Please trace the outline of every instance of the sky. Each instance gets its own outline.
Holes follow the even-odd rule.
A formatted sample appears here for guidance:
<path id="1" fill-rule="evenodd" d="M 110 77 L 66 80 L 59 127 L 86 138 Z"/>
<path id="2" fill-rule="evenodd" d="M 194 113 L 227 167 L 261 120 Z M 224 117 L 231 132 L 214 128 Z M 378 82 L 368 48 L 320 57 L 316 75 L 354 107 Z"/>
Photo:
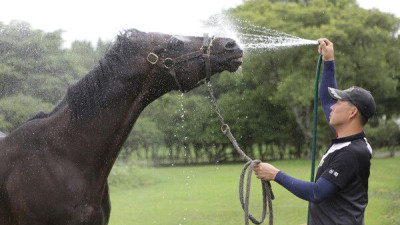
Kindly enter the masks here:
<path id="1" fill-rule="evenodd" d="M 68 47 L 73 40 L 85 40 L 90 41 L 95 44 L 100 37 L 103 40 L 112 40 L 121 30 L 133 28 L 147 32 L 158 32 L 171 34 L 192 35 L 201 35 L 208 30 L 202 24 L 212 15 L 219 14 L 223 11 L 241 4 L 243 0 L 135 0 L 33 0 L 5 0 L 1 3 L 0 12 L 0 22 L 7 24 L 12 20 L 19 20 L 28 22 L 33 29 L 38 29 L 50 32 L 57 30 L 63 30 L 62 38 L 66 41 L 65 46 Z M 360 6 L 367 9 L 376 8 L 383 12 L 388 12 L 394 14 L 400 18 L 400 1 L 392 0 L 357 0 Z"/>

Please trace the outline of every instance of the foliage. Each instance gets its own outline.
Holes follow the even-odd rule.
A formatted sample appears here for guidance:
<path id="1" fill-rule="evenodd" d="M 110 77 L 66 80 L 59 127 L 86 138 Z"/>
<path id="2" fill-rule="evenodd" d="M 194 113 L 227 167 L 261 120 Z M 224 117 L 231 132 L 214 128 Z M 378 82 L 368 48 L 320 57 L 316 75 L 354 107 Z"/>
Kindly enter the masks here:
<path id="1" fill-rule="evenodd" d="M 0 24 L 0 130 L 9 133 L 31 117 L 40 111 L 49 111 L 52 105 L 56 104 L 60 100 L 64 94 L 66 87 L 77 80 L 93 66 L 95 62 L 105 51 L 107 44 L 100 41 L 96 50 L 94 49 L 86 42 L 75 41 L 72 45 L 71 49 L 62 49 L 62 43 L 61 30 L 47 33 L 40 30 L 33 30 L 27 22 L 13 21 L 8 25 Z"/>
<path id="2" fill-rule="evenodd" d="M 114 188 L 125 189 L 129 189 L 141 187 L 151 185 L 156 183 L 160 180 L 150 175 L 149 170 L 141 168 L 134 164 L 123 163 L 123 164 L 120 163 L 113 167 L 110 173 L 108 180 L 108 184 Z"/>
<path id="3" fill-rule="evenodd" d="M 65 60 L 64 54 L 64 50 L 60 49 L 62 42 L 61 31 L 57 31 L 49 33 L 45 33 L 39 30 L 32 30 L 29 24 L 22 22 L 13 21 L 7 26 L 0 24 L 0 60 L 1 64 L 0 71 L 1 82 L 0 91 L 0 97 L 10 96 L 20 93 L 42 99 L 45 101 L 55 103 L 62 95 L 66 84 L 65 75 L 72 73 L 71 69 L 71 64 Z"/>
<path id="4" fill-rule="evenodd" d="M 0 99 L 0 124 L 4 123 L 3 132 L 9 133 L 16 128 L 32 117 L 37 113 L 35 112 L 43 111 L 47 111 L 51 109 L 52 105 L 48 103 L 44 102 L 40 99 L 35 98 L 31 96 L 27 96 L 20 94 L 18 95 L 12 96 Z"/>
<path id="5" fill-rule="evenodd" d="M 163 133 L 158 129 L 157 124 L 148 117 L 142 117 L 137 120 L 135 124 L 135 129 L 131 133 L 124 145 L 121 156 L 126 160 L 130 159 L 130 156 L 134 150 L 141 148 L 145 150 L 145 160 L 156 160 L 157 158 L 159 148 L 163 143 L 162 136 L 163 138 Z M 152 151 L 152 158 L 149 158 L 149 151 Z M 139 153 L 138 151 L 135 152 Z"/>
<path id="6" fill-rule="evenodd" d="M 379 124 L 379 126 L 373 127 L 374 126 L 370 126 L 366 129 L 368 129 L 368 139 L 370 143 L 373 147 L 377 149 L 380 148 L 387 148 L 390 152 L 390 156 L 394 157 L 396 148 L 400 145 L 400 125 L 396 123 L 393 119 L 388 119 L 384 117 L 384 118 L 380 119 Z"/>
<path id="7" fill-rule="evenodd" d="M 252 0 L 226 12 L 233 17 L 253 24 L 309 39 L 327 37 L 335 43 L 336 68 L 339 87 L 346 88 L 353 85 L 361 86 L 372 91 L 378 106 L 377 116 L 371 120 L 367 129 L 368 138 L 379 147 L 387 145 L 395 146 L 399 143 L 383 143 L 385 131 L 394 127 L 387 122 L 398 116 L 399 106 L 393 102 L 400 102 L 400 41 L 398 35 L 400 19 L 390 14 L 360 8 L 354 0 L 304 0 L 298 1 Z M 241 70 L 233 74 L 224 72 L 212 78 L 211 84 L 223 117 L 228 124 L 241 147 L 249 156 L 267 160 L 308 157 L 310 153 L 311 129 L 311 115 L 313 103 L 315 65 L 318 58 L 316 46 L 306 46 L 274 51 L 246 51 Z M 64 95 L 66 87 L 76 81 L 89 71 L 104 54 L 109 44 L 100 40 L 95 47 L 87 41 L 75 41 L 69 49 L 62 48 L 62 31 L 47 32 L 32 29 L 27 22 L 14 21 L 7 25 L 0 22 L 0 130 L 9 133 L 41 110 L 49 111 Z M 164 95 L 147 107 L 137 121 L 121 152 L 122 159 L 127 160 L 133 156 L 140 160 L 151 161 L 156 165 L 178 163 L 211 163 L 241 160 L 227 139 L 220 131 L 220 123 L 209 98 L 208 88 L 204 85 L 183 96 L 175 92 Z M 332 135 L 321 110 L 319 108 L 318 131 L 319 149 L 323 149 Z"/>
<path id="8" fill-rule="evenodd" d="M 354 0 L 329 1 L 325 0 L 303 1 L 278 1 L 257 0 L 253 1 L 247 1 L 242 5 L 230 10 L 231 14 L 240 19 L 248 20 L 254 24 L 298 36 L 316 40 L 321 37 L 327 37 L 335 43 L 336 68 L 339 87 L 347 88 L 354 85 L 361 86 L 371 91 L 375 97 L 378 107 L 378 117 L 385 115 L 390 117 L 397 110 L 387 101 L 394 102 L 400 100 L 399 90 L 400 69 L 400 52 L 392 46 L 398 46 L 399 40 L 395 33 L 399 30 L 400 20 L 392 15 L 373 10 L 366 10 L 359 7 Z M 250 56 L 250 60 L 245 61 L 247 67 L 243 66 L 243 76 L 252 83 L 245 83 L 249 88 L 258 83 L 258 88 L 264 87 L 273 91 L 265 95 L 266 100 L 270 100 L 272 104 L 279 105 L 295 118 L 307 147 L 311 140 L 311 117 L 313 98 L 314 66 L 317 59 L 316 48 L 304 47 L 277 52 L 254 53 L 255 57 Z M 320 143 L 327 139 L 326 131 L 319 134 Z M 320 123 L 318 130 L 327 126 Z M 254 107 L 261 106 L 257 103 Z"/>

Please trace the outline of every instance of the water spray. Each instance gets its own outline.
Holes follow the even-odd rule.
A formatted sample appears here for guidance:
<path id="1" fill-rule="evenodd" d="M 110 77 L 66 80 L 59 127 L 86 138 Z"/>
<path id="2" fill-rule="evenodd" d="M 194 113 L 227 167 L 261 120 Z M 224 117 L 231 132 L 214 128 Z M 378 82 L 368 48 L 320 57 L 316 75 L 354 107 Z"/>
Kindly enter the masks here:
<path id="1" fill-rule="evenodd" d="M 319 45 L 318 41 L 314 40 L 310 40 L 301 38 L 281 32 L 252 24 L 247 21 L 228 17 L 224 15 L 216 15 L 210 19 L 210 27 L 213 31 L 211 32 L 216 36 L 226 36 L 231 37 L 237 41 L 240 47 L 246 50 L 261 50 L 272 51 L 284 49 L 294 47 L 308 45 Z"/>
<path id="2" fill-rule="evenodd" d="M 215 28 L 214 35 L 219 36 L 230 36 L 238 41 L 238 44 L 243 48 L 249 50 L 258 50 L 256 49 L 271 51 L 279 50 L 287 48 L 308 45 L 319 45 L 319 42 L 315 40 L 309 40 L 301 38 L 281 32 L 252 24 L 242 20 L 229 18 L 223 15 L 218 15 L 211 19 L 211 25 Z M 266 214 L 266 207 L 268 204 L 269 212 L 269 224 L 273 225 L 273 214 L 271 201 L 274 197 L 269 182 L 262 183 L 263 191 L 263 213 L 259 222 L 249 213 L 249 200 L 250 180 L 253 164 L 261 161 L 257 160 L 252 160 L 242 151 L 231 133 L 227 124 L 225 124 L 218 107 L 210 83 L 208 83 L 212 103 L 214 104 L 217 113 L 222 125 L 222 131 L 232 143 L 234 147 L 247 162 L 242 172 L 240 179 L 239 191 L 240 199 L 245 215 L 245 225 L 249 224 L 249 219 L 255 224 L 260 224 L 264 221 Z M 310 181 L 314 183 L 315 165 L 316 142 L 317 128 L 318 104 L 319 79 L 320 75 L 320 69 L 322 61 L 322 55 L 320 55 L 317 64 L 315 76 L 314 102 L 313 115 L 312 145 L 311 173 Z M 247 175 L 246 198 L 243 197 L 243 192 L 244 174 L 249 166 L 250 168 Z M 309 210 L 308 208 L 307 225 L 309 222 Z"/>

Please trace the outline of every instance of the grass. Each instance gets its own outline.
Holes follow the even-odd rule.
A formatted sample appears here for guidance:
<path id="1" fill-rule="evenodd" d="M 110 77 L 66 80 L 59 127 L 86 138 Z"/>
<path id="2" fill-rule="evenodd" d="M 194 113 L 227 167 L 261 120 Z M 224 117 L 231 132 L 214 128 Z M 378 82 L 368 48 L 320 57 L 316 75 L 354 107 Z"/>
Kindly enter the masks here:
<path id="1" fill-rule="evenodd" d="M 110 224 L 115 225 L 145 224 L 182 225 L 188 224 L 193 225 L 244 225 L 244 218 L 238 196 L 238 180 L 243 165 L 213 165 L 209 166 L 176 167 L 143 169 L 139 171 L 141 179 L 146 176 L 149 181 L 141 186 L 121 184 L 121 181 L 113 183 L 110 188 L 111 192 L 112 210 Z M 400 157 L 387 159 L 373 159 L 369 187 L 369 204 L 367 208 L 365 223 L 371 225 L 400 224 Z M 274 213 L 274 225 L 306 224 L 307 216 L 307 202 L 299 199 L 277 184 L 272 182 L 273 191 L 277 199 L 273 201 Z M 310 168 L 310 161 L 281 161 L 272 163 L 294 177 L 305 180 L 309 180 Z M 261 213 L 261 184 L 253 175 L 250 203 L 250 212 L 258 219 Z M 137 169 L 127 184 L 131 184 L 138 172 Z M 111 179 L 121 175 L 117 173 L 113 173 Z M 129 176 L 124 173 L 123 178 L 129 180 Z M 267 219 L 263 224 L 268 224 Z"/>

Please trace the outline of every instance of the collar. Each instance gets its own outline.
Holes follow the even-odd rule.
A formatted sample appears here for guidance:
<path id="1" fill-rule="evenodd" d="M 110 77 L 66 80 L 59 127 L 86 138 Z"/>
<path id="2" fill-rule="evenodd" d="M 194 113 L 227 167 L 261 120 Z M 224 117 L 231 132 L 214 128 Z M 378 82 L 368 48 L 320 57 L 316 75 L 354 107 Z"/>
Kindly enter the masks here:
<path id="1" fill-rule="evenodd" d="M 357 139 L 361 139 L 365 137 L 365 134 L 363 130 L 362 132 L 361 132 L 357 134 L 345 137 L 332 139 L 332 144 L 339 143 L 347 142 L 352 141 Z"/>

